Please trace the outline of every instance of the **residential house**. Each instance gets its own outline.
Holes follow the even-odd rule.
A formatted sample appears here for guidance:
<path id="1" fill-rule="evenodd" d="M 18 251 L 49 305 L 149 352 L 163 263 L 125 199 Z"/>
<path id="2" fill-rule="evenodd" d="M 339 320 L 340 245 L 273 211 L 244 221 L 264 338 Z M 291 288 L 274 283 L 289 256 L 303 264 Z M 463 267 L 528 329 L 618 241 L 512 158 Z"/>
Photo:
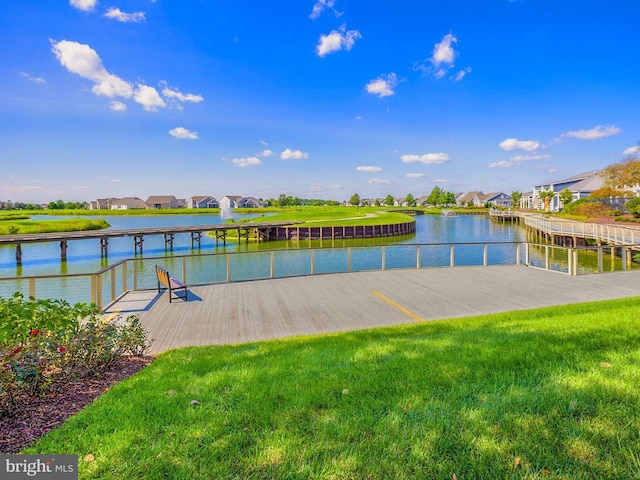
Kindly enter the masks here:
<path id="1" fill-rule="evenodd" d="M 480 199 L 483 205 L 489 204 L 490 205 L 501 208 L 508 208 L 512 206 L 513 200 L 511 196 L 507 194 L 500 192 L 494 192 L 482 196 Z"/>
<path id="2" fill-rule="evenodd" d="M 150 196 L 146 202 L 147 208 L 155 209 L 159 209 L 180 208 L 180 204 L 178 200 L 175 196 Z"/>
<path id="3" fill-rule="evenodd" d="M 147 207 L 146 203 L 141 199 L 137 197 L 125 197 L 123 198 L 115 199 L 111 202 L 110 207 L 111 210 L 125 210 L 142 209 L 146 209 Z"/>
<path id="4" fill-rule="evenodd" d="M 230 196 L 229 195 L 221 198 L 219 204 L 221 209 L 246 208 L 260 208 L 264 207 L 264 203 L 254 197 Z"/>
<path id="5" fill-rule="evenodd" d="M 573 200 L 587 197 L 594 191 L 604 187 L 604 179 L 602 175 L 602 170 L 596 170 L 583 173 L 561 180 L 534 185 L 531 197 L 527 198 L 521 205 L 525 203 L 524 208 L 553 211 L 557 211 L 561 210 L 563 206 L 560 197 L 560 193 L 567 188 L 572 194 Z M 539 193 L 550 190 L 554 192 L 554 196 L 548 199 L 547 205 Z M 526 204 L 527 200 L 531 203 Z"/>
<path id="6" fill-rule="evenodd" d="M 104 209 L 106 210 L 110 209 L 111 203 L 112 201 L 117 200 L 116 198 L 112 197 L 108 198 L 98 199 L 97 200 L 89 202 L 88 208 L 91 210 L 100 210 Z"/>
<path id="7" fill-rule="evenodd" d="M 408 201 L 407 203 L 406 198 L 395 198 L 394 200 L 394 204 L 392 204 L 396 207 L 402 206 L 404 207 L 408 206 Z"/>
<path id="8" fill-rule="evenodd" d="M 189 199 L 188 204 L 188 208 L 219 208 L 219 203 L 214 197 L 210 196 L 194 196 Z"/>
<path id="9" fill-rule="evenodd" d="M 484 193 L 480 191 L 473 191 L 456 198 L 456 205 L 465 207 L 469 205 L 478 206 L 483 206 L 484 202 L 480 199 L 484 197 Z"/>
<path id="10" fill-rule="evenodd" d="M 426 206 L 427 204 L 427 202 L 428 196 L 423 195 L 418 198 L 415 203 L 417 207 L 418 206 Z"/>

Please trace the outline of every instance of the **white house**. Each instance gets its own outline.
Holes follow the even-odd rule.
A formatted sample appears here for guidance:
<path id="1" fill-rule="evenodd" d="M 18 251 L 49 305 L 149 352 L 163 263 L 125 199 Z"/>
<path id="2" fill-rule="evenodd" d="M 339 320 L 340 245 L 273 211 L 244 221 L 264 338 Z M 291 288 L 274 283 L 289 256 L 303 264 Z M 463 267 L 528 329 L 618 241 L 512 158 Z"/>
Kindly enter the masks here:
<path id="1" fill-rule="evenodd" d="M 228 195 L 221 198 L 219 202 L 219 207 L 222 209 L 245 208 L 261 208 L 265 205 L 259 200 L 253 197 L 246 197 L 238 196 Z"/>
<path id="2" fill-rule="evenodd" d="M 601 188 L 604 186 L 604 179 L 602 176 L 602 170 L 596 170 L 583 173 L 561 180 L 534 185 L 530 195 L 523 195 L 520 204 L 521 208 L 541 210 L 558 211 L 564 206 L 560 199 L 560 193 L 567 188 L 572 194 L 573 200 L 584 198 L 589 196 L 592 192 Z M 547 207 L 545 205 L 544 199 L 540 196 L 541 192 L 550 191 L 554 192 L 554 196 L 549 199 Z"/>
<path id="3" fill-rule="evenodd" d="M 188 208 L 219 208 L 219 203 L 214 197 L 210 196 L 194 196 L 189 199 L 188 204 Z"/>

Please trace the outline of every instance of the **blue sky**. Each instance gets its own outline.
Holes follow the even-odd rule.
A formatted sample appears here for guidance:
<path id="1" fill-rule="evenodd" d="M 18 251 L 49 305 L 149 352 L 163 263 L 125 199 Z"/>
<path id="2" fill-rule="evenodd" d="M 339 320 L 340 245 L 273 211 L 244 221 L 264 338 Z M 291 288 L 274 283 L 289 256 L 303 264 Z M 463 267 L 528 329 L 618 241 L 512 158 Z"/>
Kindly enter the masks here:
<path id="1" fill-rule="evenodd" d="M 354 192 L 365 198 L 427 194 L 437 185 L 451 192 L 529 190 L 534 183 L 565 178 L 586 171 L 600 169 L 631 154 L 640 139 L 640 28 L 640 2 L 629 0 L 405 0 L 386 2 L 370 0 L 311 0 L 258 2 L 243 0 L 83 0 L 31 1 L 3 0 L 0 9 L 0 199 L 25 202 L 78 201 L 106 197 L 172 195 L 185 199 L 195 195 L 276 197 L 283 193 L 303 198 L 348 199 Z"/>

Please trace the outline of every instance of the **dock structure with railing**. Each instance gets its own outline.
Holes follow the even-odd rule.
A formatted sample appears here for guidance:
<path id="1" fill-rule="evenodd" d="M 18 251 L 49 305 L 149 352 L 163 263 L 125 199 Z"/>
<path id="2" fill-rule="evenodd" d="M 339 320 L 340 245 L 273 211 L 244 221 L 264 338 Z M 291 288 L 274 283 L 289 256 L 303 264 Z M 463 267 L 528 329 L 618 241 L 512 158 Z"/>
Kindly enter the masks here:
<path id="1" fill-rule="evenodd" d="M 635 246 L 628 245 L 619 247 L 597 246 L 569 247 L 527 242 L 472 242 L 465 243 L 404 244 L 261 250 L 246 252 L 232 252 L 132 258 L 120 261 L 97 272 L 55 275 L 12 277 L 0 278 L 0 296 L 9 296 L 17 291 L 29 296 L 57 298 L 71 302 L 92 302 L 103 310 L 131 291 L 156 289 L 155 265 L 160 264 L 182 283 L 189 285 L 208 285 L 292 277 L 313 276 L 322 274 L 470 266 L 516 265 L 558 272 L 573 276 L 591 273 L 629 269 L 627 250 Z M 585 258 L 591 263 L 585 268 Z"/>
<path id="2" fill-rule="evenodd" d="M 121 237 L 132 237 L 134 254 L 142 253 L 145 237 L 155 235 L 163 235 L 165 250 L 172 251 L 175 234 L 190 234 L 192 248 L 200 246 L 203 233 L 211 232 L 217 246 L 220 242 L 225 246 L 230 232 L 235 232 L 239 242 L 244 241 L 248 243 L 251 238 L 260 241 L 318 239 L 343 239 L 388 237 L 414 234 L 416 226 L 414 221 L 390 224 L 345 226 L 302 226 L 295 222 L 246 222 L 225 224 L 133 228 L 118 230 L 82 231 L 70 232 L 26 234 L 0 235 L 0 245 L 16 245 L 16 264 L 22 265 L 22 244 L 34 243 L 59 242 L 61 260 L 67 259 L 69 241 L 96 239 L 100 240 L 100 253 L 102 257 L 108 257 L 108 247 L 110 239 Z"/>

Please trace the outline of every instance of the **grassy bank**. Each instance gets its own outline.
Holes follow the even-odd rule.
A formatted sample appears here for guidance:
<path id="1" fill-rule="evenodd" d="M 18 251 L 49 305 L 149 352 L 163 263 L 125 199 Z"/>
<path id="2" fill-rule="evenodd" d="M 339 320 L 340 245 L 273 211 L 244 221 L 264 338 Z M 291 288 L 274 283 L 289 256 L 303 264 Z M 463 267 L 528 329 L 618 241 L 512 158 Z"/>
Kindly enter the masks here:
<path id="1" fill-rule="evenodd" d="M 17 234 L 45 233 L 62 232 L 77 231 L 98 230 L 108 228 L 110 224 L 105 220 L 101 219 L 97 220 L 80 219 L 66 220 L 34 220 L 26 219 L 24 220 L 8 220 L 0 222 L 0 235 Z"/>
<path id="2" fill-rule="evenodd" d="M 388 224 L 408 222 L 414 220 L 411 216 L 401 213 L 384 211 L 383 209 L 375 207 L 341 207 L 302 207 L 294 209 L 283 209 L 264 217 L 254 218 L 246 220 L 252 222 L 261 220 L 278 222 L 283 221 L 299 222 L 304 226 L 327 226 L 358 225 L 371 225 Z"/>
<path id="3" fill-rule="evenodd" d="M 80 478 L 175 478 L 341 478 L 450 478 L 638 478 L 640 474 L 640 298 L 628 299 L 314 337 L 305 337 L 243 345 L 181 349 L 163 354 L 152 365 L 110 391 L 24 453 L 74 453 L 80 456 Z"/>

